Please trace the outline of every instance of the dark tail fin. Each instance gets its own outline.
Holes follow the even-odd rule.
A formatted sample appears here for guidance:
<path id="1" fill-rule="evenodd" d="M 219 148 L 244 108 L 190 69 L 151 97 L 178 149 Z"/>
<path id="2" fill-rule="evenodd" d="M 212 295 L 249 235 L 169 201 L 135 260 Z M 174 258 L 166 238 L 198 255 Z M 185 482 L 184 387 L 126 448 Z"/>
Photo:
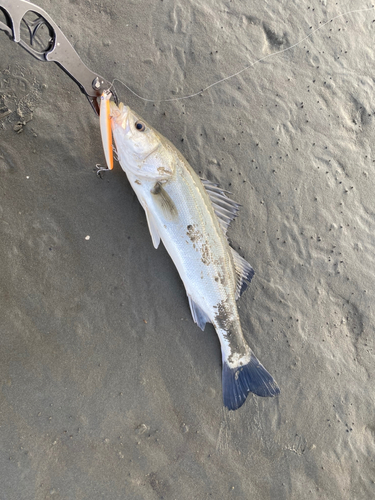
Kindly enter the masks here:
<path id="1" fill-rule="evenodd" d="M 250 360 L 246 365 L 231 368 L 225 359 L 223 360 L 222 377 L 223 401 L 225 406 L 230 410 L 235 410 L 241 407 L 245 401 L 249 392 L 252 392 L 257 395 L 263 397 L 273 397 L 279 394 L 280 390 L 276 382 L 254 355 L 252 352 Z"/>

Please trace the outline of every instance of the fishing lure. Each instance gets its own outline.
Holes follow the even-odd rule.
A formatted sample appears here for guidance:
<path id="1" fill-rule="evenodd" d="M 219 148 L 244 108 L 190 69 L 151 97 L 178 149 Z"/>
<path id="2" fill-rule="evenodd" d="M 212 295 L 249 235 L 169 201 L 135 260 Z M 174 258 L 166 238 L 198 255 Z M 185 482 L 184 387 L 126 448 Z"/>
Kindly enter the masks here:
<path id="1" fill-rule="evenodd" d="M 100 113 L 99 117 L 101 137 L 107 168 L 99 167 L 97 173 L 99 174 L 104 171 L 113 170 L 113 151 L 112 136 L 110 116 L 110 100 L 112 96 L 112 92 L 109 90 L 105 90 L 102 94 L 100 98 Z"/>

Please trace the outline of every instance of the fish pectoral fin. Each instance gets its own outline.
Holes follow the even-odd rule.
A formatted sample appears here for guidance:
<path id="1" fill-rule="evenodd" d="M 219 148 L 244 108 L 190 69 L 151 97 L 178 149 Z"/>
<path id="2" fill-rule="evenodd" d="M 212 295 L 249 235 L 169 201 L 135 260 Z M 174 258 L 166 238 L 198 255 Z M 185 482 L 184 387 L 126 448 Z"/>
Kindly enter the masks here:
<path id="1" fill-rule="evenodd" d="M 254 270 L 248 262 L 243 258 L 231 247 L 231 250 L 234 262 L 237 277 L 236 290 L 236 294 L 235 296 L 236 300 L 243 294 L 255 273 Z"/>
<path id="2" fill-rule="evenodd" d="M 157 249 L 160 243 L 160 237 L 155 220 L 150 210 L 146 207 L 144 207 L 149 230 L 152 238 L 153 246 Z"/>
<path id="3" fill-rule="evenodd" d="M 200 306 L 195 303 L 189 294 L 188 293 L 188 298 L 192 316 L 194 321 L 199 327 L 202 331 L 204 331 L 205 325 L 210 322 L 210 320 L 207 315 L 200 307 Z"/>
<path id="4" fill-rule="evenodd" d="M 163 186 L 161 182 L 157 182 L 151 191 L 154 201 L 157 206 L 161 211 L 166 220 L 172 221 L 176 219 L 178 215 L 177 207 L 172 199 Z"/>

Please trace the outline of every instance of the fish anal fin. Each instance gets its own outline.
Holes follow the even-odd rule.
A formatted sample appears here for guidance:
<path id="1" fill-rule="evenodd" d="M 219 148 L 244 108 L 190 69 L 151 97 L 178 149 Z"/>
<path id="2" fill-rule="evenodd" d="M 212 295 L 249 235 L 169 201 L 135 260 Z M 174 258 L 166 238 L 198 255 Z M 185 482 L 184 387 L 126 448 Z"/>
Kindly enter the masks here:
<path id="1" fill-rule="evenodd" d="M 148 226 L 152 240 L 153 246 L 157 249 L 160 243 L 160 237 L 155 220 L 150 210 L 149 211 L 147 207 L 145 207 L 146 218 L 147 220 Z"/>
<path id="2" fill-rule="evenodd" d="M 237 215 L 240 205 L 226 196 L 229 192 L 221 188 L 217 185 L 205 179 L 200 179 L 210 199 L 216 215 L 225 235 L 228 227 L 231 222 Z"/>
<path id="3" fill-rule="evenodd" d="M 211 322 L 207 315 L 193 300 L 189 294 L 188 298 L 192 316 L 194 321 L 199 327 L 202 331 L 204 331 L 205 325 L 207 322 Z"/>
<path id="4" fill-rule="evenodd" d="M 248 262 L 243 258 L 232 248 L 231 249 L 232 255 L 236 272 L 237 277 L 236 290 L 236 299 L 238 299 L 244 292 L 251 281 L 255 273 L 254 270 Z"/>

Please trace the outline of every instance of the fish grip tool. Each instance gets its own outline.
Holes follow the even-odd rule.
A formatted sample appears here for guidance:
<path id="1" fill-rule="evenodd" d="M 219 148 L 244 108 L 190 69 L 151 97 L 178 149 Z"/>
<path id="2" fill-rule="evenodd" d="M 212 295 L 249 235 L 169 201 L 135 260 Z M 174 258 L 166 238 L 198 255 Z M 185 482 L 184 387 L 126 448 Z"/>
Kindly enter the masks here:
<path id="1" fill-rule="evenodd" d="M 83 62 L 75 50 L 61 30 L 48 14 L 41 8 L 27 0 L 0 0 L 0 10 L 4 13 L 6 24 L 0 21 L 0 31 L 4 31 L 8 35 L 10 39 L 17 43 L 27 51 L 31 55 L 40 61 L 47 62 L 55 62 L 78 86 L 83 94 L 85 94 L 95 113 L 99 115 L 100 111 L 100 107 L 98 101 L 104 91 L 110 89 L 114 100 L 117 105 L 118 99 L 115 90 L 110 82 L 98 74 L 90 70 Z M 35 36 L 42 25 L 48 29 L 49 39 L 47 46 L 44 50 L 37 50 L 34 46 Z M 28 30 L 30 38 L 30 45 L 21 38 L 21 23 L 25 24 Z M 24 18 L 29 13 L 35 14 L 36 18 L 33 22 Z"/>

